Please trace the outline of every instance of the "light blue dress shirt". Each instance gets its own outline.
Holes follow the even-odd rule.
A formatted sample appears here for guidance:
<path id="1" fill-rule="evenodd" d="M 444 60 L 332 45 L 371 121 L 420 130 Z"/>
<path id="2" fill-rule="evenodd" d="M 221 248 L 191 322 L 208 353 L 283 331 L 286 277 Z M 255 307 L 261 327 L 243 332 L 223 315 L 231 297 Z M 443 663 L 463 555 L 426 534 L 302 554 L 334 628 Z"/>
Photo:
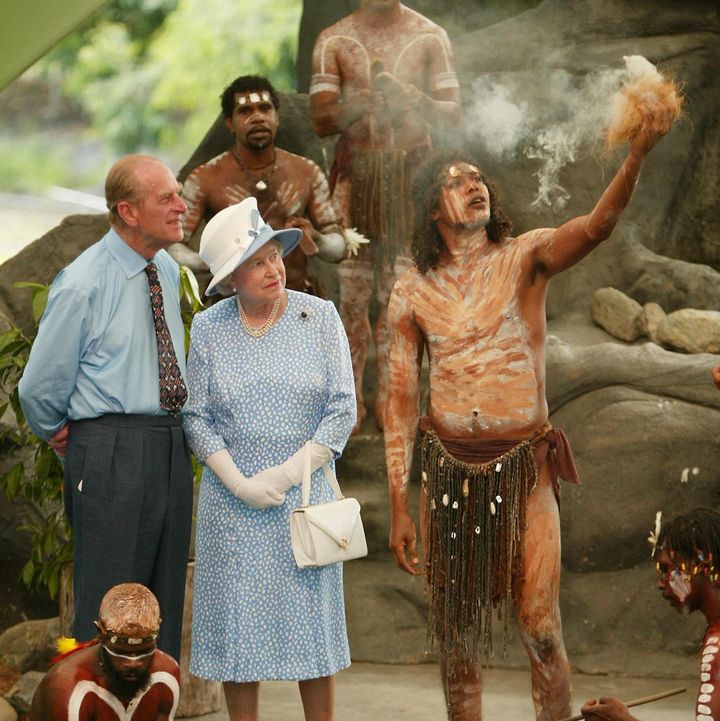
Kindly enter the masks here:
<path id="1" fill-rule="evenodd" d="M 36 435 L 47 440 L 68 421 L 92 418 L 110 413 L 158 415 L 167 413 L 160 408 L 157 345 L 145 265 L 149 262 L 129 247 L 112 228 L 103 238 L 84 252 L 58 275 L 52 284 L 47 305 L 19 387 L 20 402 L 30 428 Z M 184 338 L 179 299 L 179 271 L 177 263 L 162 249 L 153 258 L 162 288 L 166 318 L 182 375 L 186 377 Z"/>

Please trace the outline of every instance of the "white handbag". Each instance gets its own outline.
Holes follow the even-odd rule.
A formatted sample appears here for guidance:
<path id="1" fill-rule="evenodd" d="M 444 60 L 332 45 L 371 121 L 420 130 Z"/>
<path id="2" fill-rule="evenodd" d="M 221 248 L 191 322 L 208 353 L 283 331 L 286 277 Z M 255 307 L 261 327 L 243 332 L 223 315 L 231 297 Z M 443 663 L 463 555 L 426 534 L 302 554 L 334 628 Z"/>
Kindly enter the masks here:
<path id="1" fill-rule="evenodd" d="M 355 498 L 344 498 L 334 473 L 326 463 L 322 467 L 324 474 L 335 494 L 336 500 L 321 504 L 309 505 L 311 485 L 310 452 L 308 447 L 305 454 L 302 487 L 302 505 L 291 512 L 290 519 L 291 543 L 296 563 L 301 568 L 321 566 L 367 556 L 367 546 L 360 514 L 360 505 Z"/>

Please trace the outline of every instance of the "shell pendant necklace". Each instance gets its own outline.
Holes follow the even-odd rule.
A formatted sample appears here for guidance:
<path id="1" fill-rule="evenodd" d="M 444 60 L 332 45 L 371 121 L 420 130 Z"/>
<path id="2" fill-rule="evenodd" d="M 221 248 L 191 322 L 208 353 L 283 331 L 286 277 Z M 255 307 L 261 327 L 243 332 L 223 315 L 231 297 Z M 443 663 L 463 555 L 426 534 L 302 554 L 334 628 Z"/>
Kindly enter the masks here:
<path id="1" fill-rule="evenodd" d="M 269 315 L 262 325 L 258 326 L 251 325 L 243 309 L 238 294 L 235 297 L 241 323 L 246 332 L 253 337 L 257 338 L 265 335 L 274 323 L 280 306 L 281 297 L 278 297 L 274 302 Z"/>
<path id="2" fill-rule="evenodd" d="M 270 179 L 274 173 L 276 165 L 276 150 L 273 148 L 273 156 L 271 161 L 265 165 L 258 168 L 250 168 L 242 162 L 238 154 L 236 147 L 232 147 L 231 152 L 237 164 L 246 176 L 253 184 L 255 189 L 259 192 L 264 192 L 268 187 Z M 270 170 L 257 180 L 254 174 L 270 166 Z"/>

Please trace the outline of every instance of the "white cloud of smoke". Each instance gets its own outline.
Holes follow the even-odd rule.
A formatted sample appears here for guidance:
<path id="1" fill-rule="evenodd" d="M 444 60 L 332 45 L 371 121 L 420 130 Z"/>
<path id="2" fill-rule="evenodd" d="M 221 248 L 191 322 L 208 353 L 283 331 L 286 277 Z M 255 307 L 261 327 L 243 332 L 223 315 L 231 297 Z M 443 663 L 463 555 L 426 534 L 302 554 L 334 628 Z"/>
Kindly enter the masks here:
<path id="1" fill-rule="evenodd" d="M 614 105 L 612 100 L 629 76 L 624 69 L 604 69 L 578 78 L 563 70 L 549 70 L 539 79 L 538 73 L 514 74 L 504 77 L 487 75 L 476 78 L 472 85 L 474 98 L 465 116 L 465 124 L 469 138 L 480 144 L 485 152 L 496 161 L 516 159 L 520 155 L 541 162 L 535 174 L 538 180 L 538 191 L 532 205 L 545 206 L 557 211 L 565 207 L 570 196 L 558 181 L 562 168 L 590 149 L 601 137 L 610 120 Z"/>

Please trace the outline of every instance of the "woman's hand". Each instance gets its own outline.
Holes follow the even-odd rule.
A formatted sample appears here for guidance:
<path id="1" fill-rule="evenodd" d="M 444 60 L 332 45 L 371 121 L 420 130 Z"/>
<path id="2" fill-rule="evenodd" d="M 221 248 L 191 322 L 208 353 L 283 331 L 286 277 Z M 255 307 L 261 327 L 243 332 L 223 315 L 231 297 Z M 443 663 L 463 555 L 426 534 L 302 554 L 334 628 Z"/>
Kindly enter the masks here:
<path id="1" fill-rule="evenodd" d="M 254 477 L 250 479 L 241 476 L 225 486 L 238 498 L 252 508 L 257 509 L 263 509 L 278 506 L 283 504 L 285 500 L 285 494 L 278 491 L 267 483 L 256 480 Z"/>

